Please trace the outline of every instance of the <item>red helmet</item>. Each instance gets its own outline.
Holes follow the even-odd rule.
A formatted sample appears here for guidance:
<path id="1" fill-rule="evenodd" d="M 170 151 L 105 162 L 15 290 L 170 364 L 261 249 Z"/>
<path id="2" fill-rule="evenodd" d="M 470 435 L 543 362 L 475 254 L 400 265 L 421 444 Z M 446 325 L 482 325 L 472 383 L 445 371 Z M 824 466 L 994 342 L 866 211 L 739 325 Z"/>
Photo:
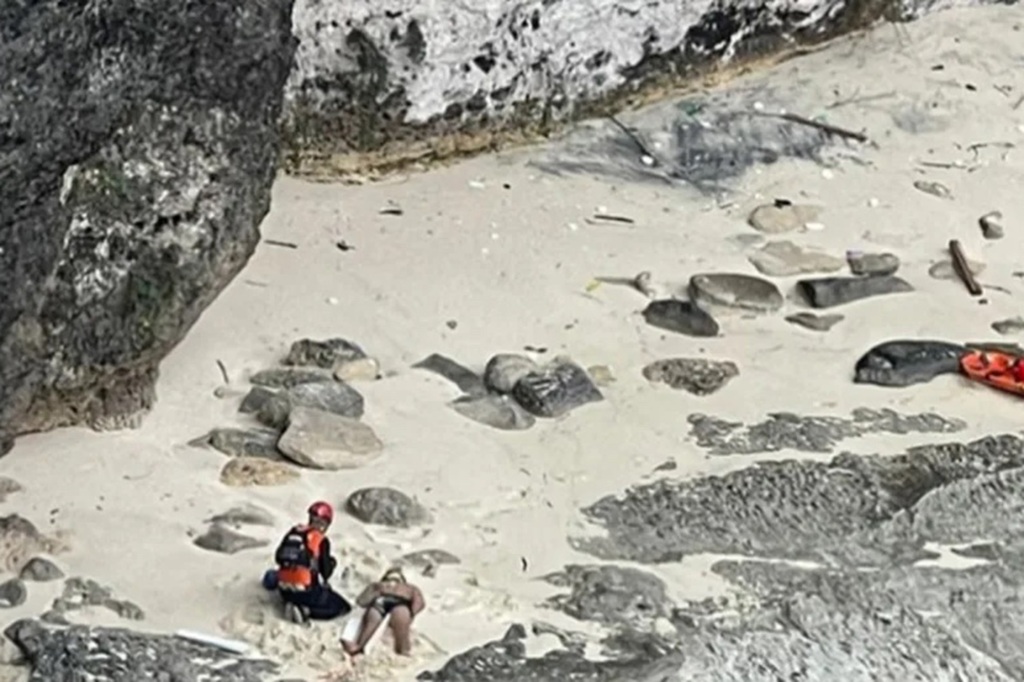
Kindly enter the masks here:
<path id="1" fill-rule="evenodd" d="M 316 501 L 308 508 L 308 514 L 312 517 L 323 520 L 328 523 L 332 523 L 334 514 L 332 506 L 328 503 L 324 501 Z"/>

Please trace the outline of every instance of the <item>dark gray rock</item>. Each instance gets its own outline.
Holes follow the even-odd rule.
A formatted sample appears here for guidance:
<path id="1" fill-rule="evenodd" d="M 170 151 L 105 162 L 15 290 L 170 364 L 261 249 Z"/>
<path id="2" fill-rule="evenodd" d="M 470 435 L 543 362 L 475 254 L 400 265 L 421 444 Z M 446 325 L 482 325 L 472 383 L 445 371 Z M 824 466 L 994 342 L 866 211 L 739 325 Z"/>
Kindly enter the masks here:
<path id="1" fill-rule="evenodd" d="M 274 678 L 278 666 L 269 661 L 245 659 L 212 646 L 192 642 L 167 635 L 156 635 L 116 628 L 88 627 L 77 625 L 66 628 L 50 628 L 37 621 L 25 619 L 10 625 L 3 634 L 17 645 L 28 660 L 32 670 L 29 682 L 78 682 L 85 679 L 115 682 L 141 682 L 145 680 L 175 682 L 203 680 L 209 682 L 267 682 Z"/>
<path id="2" fill-rule="evenodd" d="M 941 374 L 959 373 L 959 358 L 967 351 L 964 346 L 941 341 L 929 340 L 896 340 L 882 343 L 872 348 L 859 359 L 855 365 L 854 382 L 897 387 L 926 382 Z"/>
<path id="3" fill-rule="evenodd" d="M 254 385 L 273 389 L 288 388 L 307 383 L 324 382 L 331 382 L 335 380 L 333 373 L 329 370 L 324 370 L 317 368 L 295 367 L 281 367 L 262 370 L 250 376 L 250 382 Z"/>
<path id="4" fill-rule="evenodd" d="M 0 477 L 0 503 L 4 502 L 9 495 L 22 491 L 23 487 L 14 479 L 6 477 Z"/>
<path id="5" fill-rule="evenodd" d="M 1024 317 L 1018 316 L 994 322 L 991 325 L 992 329 L 998 333 L 1006 335 L 1024 332 Z"/>
<path id="6" fill-rule="evenodd" d="M 27 586 L 22 578 L 12 578 L 0 584 L 0 607 L 7 608 L 11 608 L 19 606 L 26 601 L 28 594 Z"/>
<path id="7" fill-rule="evenodd" d="M 487 391 L 482 378 L 475 372 L 445 356 L 435 353 L 411 366 L 417 369 L 423 369 L 437 374 L 451 381 L 465 394 L 471 396 L 480 396 L 485 395 Z"/>
<path id="8" fill-rule="evenodd" d="M 458 557 L 445 550 L 439 549 L 427 549 L 409 553 L 401 557 L 399 561 L 400 565 L 412 566 L 426 575 L 431 575 L 435 574 L 439 566 L 448 565 L 457 565 L 462 562 Z"/>
<path id="9" fill-rule="evenodd" d="M 292 410 L 298 407 L 311 408 L 354 419 L 361 418 L 364 410 L 364 400 L 362 395 L 348 384 L 336 380 L 331 382 L 304 383 L 284 390 L 267 400 L 256 415 L 259 421 L 269 427 L 282 430 L 286 427 Z"/>
<path id="10" fill-rule="evenodd" d="M 278 392 L 261 386 L 254 386 L 246 395 L 239 407 L 239 412 L 243 414 L 253 414 L 258 413 L 270 398 L 277 394 Z"/>
<path id="11" fill-rule="evenodd" d="M 716 455 L 757 454 L 788 449 L 805 452 L 831 452 L 836 444 L 843 440 L 873 433 L 906 434 L 917 433 L 954 433 L 966 429 L 966 423 L 958 419 L 948 419 L 933 413 L 902 415 L 890 409 L 877 410 L 859 407 L 853 411 L 850 418 L 823 416 L 803 416 L 790 413 L 772 413 L 765 421 L 749 426 L 699 414 L 693 414 L 687 419 L 691 425 L 690 434 L 699 446 Z"/>
<path id="12" fill-rule="evenodd" d="M 269 546 L 269 541 L 251 537 L 235 531 L 220 523 L 214 522 L 205 533 L 195 538 L 193 544 L 202 549 L 225 554 L 234 554 L 245 550 Z"/>
<path id="13" fill-rule="evenodd" d="M 852 274 L 859 276 L 886 276 L 896 274 L 901 264 L 899 258 L 893 253 L 875 253 L 849 252 L 846 258 Z"/>
<path id="14" fill-rule="evenodd" d="M 557 358 L 537 371 L 531 372 L 520 378 L 513 389 L 512 396 L 527 411 L 537 416 L 548 418 L 558 417 L 589 403 L 603 401 L 603 396 L 584 369 L 565 358 Z"/>
<path id="15" fill-rule="evenodd" d="M 366 354 L 361 347 L 345 339 L 338 337 L 320 341 L 309 339 L 301 339 L 293 343 L 286 358 L 282 361 L 284 365 L 304 367 L 315 367 L 327 370 L 333 369 L 336 365 L 366 358 Z"/>
<path id="16" fill-rule="evenodd" d="M 106 3 L 85 9 L 78 3 L 0 3 L 0 81 L 5 84 L 0 107 L 0 305 L 0 439 L 75 423 L 102 430 L 137 426 L 154 401 L 159 361 L 182 339 L 204 309 L 243 267 L 259 241 L 259 226 L 268 209 L 279 152 L 279 122 L 284 84 L 294 60 L 290 0 L 270 0 L 238 6 L 217 2 L 173 5 L 146 0 L 135 3 Z"/>
<path id="17" fill-rule="evenodd" d="M 569 589 L 569 593 L 550 598 L 547 603 L 577 619 L 616 625 L 625 625 L 635 629 L 651 629 L 655 619 L 670 614 L 673 604 L 667 595 L 666 586 L 660 578 L 638 569 L 611 565 L 568 565 L 563 572 L 545 576 L 546 580 L 553 585 Z"/>
<path id="18" fill-rule="evenodd" d="M 515 354 L 499 354 L 492 357 L 486 365 L 483 376 L 483 382 L 487 389 L 500 393 L 510 393 L 519 379 L 529 373 L 538 369 L 537 364 L 530 358 Z"/>
<path id="19" fill-rule="evenodd" d="M 990 240 L 1001 239 L 1005 236 L 1005 229 L 1002 223 L 1003 217 L 1001 211 L 992 211 L 980 217 L 978 221 L 983 237 Z"/>
<path id="20" fill-rule="evenodd" d="M 647 324 L 662 329 L 690 336 L 701 337 L 710 337 L 717 336 L 719 332 L 719 326 L 712 316 L 691 302 L 672 299 L 664 299 L 651 302 L 642 313 Z"/>
<path id="21" fill-rule="evenodd" d="M 17 514 L 10 514 L 0 518 L 0 570 L 16 573 L 34 556 L 40 554 L 51 554 L 61 548 L 58 543 L 41 532 L 32 522 Z"/>
<path id="22" fill-rule="evenodd" d="M 19 576 L 22 580 L 40 582 L 47 582 L 61 579 L 65 577 L 64 572 L 51 560 L 41 557 L 33 557 L 21 570 Z"/>
<path id="23" fill-rule="evenodd" d="M 733 361 L 710 360 L 701 358 L 670 358 L 655 361 L 644 367 L 642 371 L 643 376 L 650 381 L 664 383 L 674 389 L 682 389 L 696 395 L 708 395 L 718 390 L 732 378 L 738 376 L 740 370 Z"/>
<path id="24" fill-rule="evenodd" d="M 777 286 L 768 280 L 744 274 L 726 273 L 706 273 L 692 276 L 689 283 L 689 292 L 693 301 L 702 307 L 716 306 L 758 312 L 771 312 L 783 307 L 783 297 Z"/>
<path id="25" fill-rule="evenodd" d="M 874 276 L 872 277 L 831 277 L 802 280 L 797 283 L 797 288 L 813 308 L 828 308 L 875 296 L 915 291 L 911 285 L 898 277 L 890 276 Z"/>
<path id="26" fill-rule="evenodd" d="M 404 493 L 393 488 L 381 487 L 371 487 L 357 490 L 348 497 L 345 503 L 346 511 L 355 518 L 365 523 L 385 526 L 407 528 L 432 522 L 432 516 L 421 504 Z"/>
<path id="27" fill-rule="evenodd" d="M 485 395 L 480 397 L 464 396 L 452 402 L 451 407 L 460 414 L 479 423 L 501 430 L 525 430 L 531 428 L 535 423 L 535 417 L 524 409 L 516 402 L 507 395 Z"/>
<path id="28" fill-rule="evenodd" d="M 845 318 L 843 315 L 837 314 L 816 315 L 808 312 L 800 312 L 785 317 L 785 320 L 792 323 L 810 330 L 824 332 L 828 331 Z"/>
<path id="29" fill-rule="evenodd" d="M 196 442 L 208 445 L 223 454 L 233 457 L 253 457 L 274 460 L 281 460 L 284 456 L 277 450 L 278 433 L 261 429 L 217 428 Z"/>

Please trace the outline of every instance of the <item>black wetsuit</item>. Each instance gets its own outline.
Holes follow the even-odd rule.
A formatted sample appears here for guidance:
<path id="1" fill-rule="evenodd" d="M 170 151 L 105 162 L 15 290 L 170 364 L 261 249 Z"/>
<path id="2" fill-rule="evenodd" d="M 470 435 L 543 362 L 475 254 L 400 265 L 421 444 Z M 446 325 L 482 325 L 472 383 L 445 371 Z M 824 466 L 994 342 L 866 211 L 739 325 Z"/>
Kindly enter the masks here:
<path id="1" fill-rule="evenodd" d="M 336 570 L 337 562 L 331 555 L 330 541 L 325 536 L 321 542 L 316 563 L 313 569 L 316 581 L 310 589 L 304 591 L 282 590 L 279 593 L 285 602 L 292 603 L 305 608 L 309 618 L 317 620 L 328 620 L 348 614 L 352 609 L 351 604 L 341 595 L 333 590 L 327 582 Z"/>

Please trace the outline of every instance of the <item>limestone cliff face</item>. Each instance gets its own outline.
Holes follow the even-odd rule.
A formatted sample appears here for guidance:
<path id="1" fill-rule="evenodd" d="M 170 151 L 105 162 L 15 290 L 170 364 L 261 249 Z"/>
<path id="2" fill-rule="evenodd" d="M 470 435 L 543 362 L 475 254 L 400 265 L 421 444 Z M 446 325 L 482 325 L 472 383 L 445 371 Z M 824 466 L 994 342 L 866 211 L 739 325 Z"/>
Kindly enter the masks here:
<path id="1" fill-rule="evenodd" d="M 146 0 L 13 2 L 0 4 L 0 251 L 0 448 L 16 434 L 83 422 L 104 429 L 131 425 L 151 406 L 158 362 L 179 341 L 205 308 L 246 262 L 259 239 L 258 227 L 267 210 L 277 160 L 283 87 L 293 63 L 292 0 L 183 0 L 171 3 Z"/>
<path id="2" fill-rule="evenodd" d="M 593 111 L 632 92 L 665 81 L 678 83 L 712 66 L 770 54 L 869 25 L 880 18 L 903 19 L 947 5 L 977 3 L 973 0 L 466 0 L 425 2 L 421 0 L 297 0 L 293 22 L 300 44 L 286 92 L 292 168 L 351 153 L 376 152 L 398 158 L 451 151 L 435 143 L 416 144 L 438 136 L 460 136 L 467 147 L 474 144 L 465 138 L 501 129 L 544 128 L 557 121 Z"/>

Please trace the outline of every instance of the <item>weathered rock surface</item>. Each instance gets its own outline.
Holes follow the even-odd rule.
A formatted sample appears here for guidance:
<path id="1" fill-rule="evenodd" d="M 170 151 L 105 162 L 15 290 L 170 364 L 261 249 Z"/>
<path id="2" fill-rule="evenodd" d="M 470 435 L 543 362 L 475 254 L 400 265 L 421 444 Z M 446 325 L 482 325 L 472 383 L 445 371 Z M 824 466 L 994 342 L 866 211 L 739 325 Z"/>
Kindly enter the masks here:
<path id="1" fill-rule="evenodd" d="M 76 423 L 108 429 L 137 426 L 152 404 L 158 364 L 247 261 L 259 239 L 258 227 L 267 210 L 277 162 L 282 91 L 293 61 L 292 1 L 272 0 L 238 6 L 216 2 L 169 5 L 146 0 L 138 3 L 109 3 L 89 8 L 49 3 L 4 3 L 0 8 L 0 82 L 5 83 L 0 111 L 0 248 L 0 443 L 18 434 Z"/>
<path id="2" fill-rule="evenodd" d="M 751 275 L 728 273 L 709 273 L 695 275 L 690 279 L 689 292 L 694 302 L 703 307 L 711 307 L 716 306 L 758 312 L 770 312 L 780 309 L 783 303 L 783 296 L 774 283 Z"/>
<path id="3" fill-rule="evenodd" d="M 76 577 L 66 579 L 62 595 L 55 600 L 49 613 L 53 622 L 63 622 L 66 613 L 87 607 L 103 607 L 123 619 L 138 621 L 144 620 L 145 615 L 142 609 L 136 604 L 127 600 L 115 598 L 111 589 L 91 579 Z"/>
<path id="4" fill-rule="evenodd" d="M 828 331 L 837 324 L 846 318 L 840 314 L 832 314 L 818 315 L 807 312 L 800 312 L 785 317 L 785 320 L 792 323 L 810 330 L 824 332 Z"/>
<path id="5" fill-rule="evenodd" d="M 364 400 L 362 395 L 349 385 L 336 380 L 327 382 L 304 383 L 282 391 L 267 400 L 262 406 L 256 416 L 260 422 L 272 428 L 283 429 L 287 426 L 291 413 L 297 408 L 311 408 L 354 419 L 361 418 L 364 410 Z"/>
<path id="6" fill-rule="evenodd" d="M 656 618 L 669 615 L 672 604 L 667 595 L 666 585 L 660 578 L 635 568 L 606 565 L 585 566 L 569 565 L 561 572 L 550 575 L 545 578 L 551 584 L 569 589 L 569 593 L 550 598 L 547 603 L 575 618 L 617 625 L 626 625 L 636 629 L 650 629 Z"/>
<path id="7" fill-rule="evenodd" d="M 38 582 L 47 582 L 61 579 L 65 577 L 64 572 L 52 561 L 43 557 L 34 557 L 27 562 L 20 572 L 19 577 L 24 580 Z"/>
<path id="8" fill-rule="evenodd" d="M 894 254 L 885 252 L 879 253 L 849 252 L 846 257 L 852 274 L 859 276 L 886 276 L 896 274 L 901 264 L 899 258 Z"/>
<path id="9" fill-rule="evenodd" d="M 40 532 L 32 522 L 17 514 L 11 514 L 0 518 L 0 568 L 16 574 L 34 555 L 52 553 L 62 548 L 59 543 Z"/>
<path id="10" fill-rule="evenodd" d="M 299 473 L 295 467 L 280 461 L 258 458 L 241 457 L 232 459 L 221 469 L 220 480 L 223 484 L 234 487 L 259 486 L 272 486 L 283 485 L 299 478 Z"/>
<path id="11" fill-rule="evenodd" d="M 797 283 L 797 288 L 813 308 L 828 308 L 875 296 L 915 291 L 911 285 L 898 277 L 890 276 L 873 276 L 871 277 L 833 277 L 802 280 Z"/>
<path id="12" fill-rule="evenodd" d="M 655 361 L 644 367 L 642 371 L 643 376 L 650 381 L 664 383 L 674 389 L 682 389 L 697 395 L 707 395 L 716 391 L 726 384 L 729 380 L 739 374 L 739 369 L 733 361 L 710 360 L 702 358 L 670 358 Z"/>
<path id="13" fill-rule="evenodd" d="M 35 620 L 21 620 L 8 627 L 3 634 L 18 645 L 33 669 L 28 682 L 76 682 L 84 679 L 120 682 L 151 680 L 183 681 L 190 680 L 204 680 L 208 682 L 267 682 L 278 669 L 271 661 L 244 659 L 212 646 L 195 643 L 167 635 L 156 635 L 115 628 L 93 628 L 77 625 L 66 628 L 50 628 Z"/>
<path id="14" fill-rule="evenodd" d="M 719 325 L 710 314 L 703 310 L 692 302 L 673 299 L 665 299 L 651 302 L 642 313 L 646 323 L 658 328 L 690 336 L 701 337 L 710 337 L 717 336 L 719 332 Z"/>
<path id="15" fill-rule="evenodd" d="M 367 358 L 365 351 L 358 345 L 340 337 L 323 340 L 303 339 L 295 341 L 291 346 L 287 355 L 282 364 L 289 366 L 320 368 L 326 370 L 333 370 L 339 365 L 351 361 Z"/>
<path id="16" fill-rule="evenodd" d="M 490 390 L 500 393 L 510 393 L 517 382 L 524 376 L 540 368 L 531 358 L 516 354 L 499 354 L 492 357 L 488 362 L 485 368 L 483 378 L 484 385 Z"/>
<path id="17" fill-rule="evenodd" d="M 357 468 L 376 458 L 383 449 L 383 445 L 371 427 L 355 419 L 312 408 L 297 407 L 291 411 L 287 428 L 278 442 L 278 449 L 290 460 L 300 465 L 316 469 L 335 470 Z"/>
<path id="18" fill-rule="evenodd" d="M 531 428 L 537 420 L 513 399 L 506 395 L 485 395 L 480 397 L 464 396 L 452 402 L 451 407 L 460 414 L 476 422 L 501 430 L 525 430 Z"/>
<path id="19" fill-rule="evenodd" d="M 890 409 L 857 408 L 853 411 L 850 418 L 826 416 L 805 416 L 788 413 L 772 413 L 765 421 L 746 427 L 742 424 L 700 414 L 693 414 L 688 419 L 691 426 L 690 434 L 699 446 L 716 455 L 756 454 L 789 449 L 806 452 L 831 452 L 836 444 L 843 440 L 873 433 L 905 434 L 916 433 L 953 433 L 966 429 L 966 423 L 958 419 L 949 419 L 933 413 L 902 415 Z"/>
<path id="20" fill-rule="evenodd" d="M 254 386 L 244 397 L 239 407 L 239 412 L 243 414 L 256 414 L 270 398 L 272 398 L 278 392 L 261 386 Z"/>
<path id="21" fill-rule="evenodd" d="M 524 409 L 537 416 L 548 418 L 558 417 L 589 403 L 602 401 L 604 397 L 584 369 L 566 358 L 557 358 L 545 366 L 521 377 L 514 386 L 512 396 Z"/>
<path id="22" fill-rule="evenodd" d="M 761 274 L 778 277 L 821 272 L 827 273 L 839 271 L 846 263 L 840 258 L 815 249 L 804 248 L 788 240 L 770 242 L 750 255 L 748 259 Z"/>
<path id="23" fill-rule="evenodd" d="M 401 491 L 385 487 L 372 487 L 360 489 L 352 493 L 346 500 L 345 507 L 349 514 L 362 522 L 377 525 L 406 528 L 432 522 L 432 516 L 422 505 Z"/>
<path id="24" fill-rule="evenodd" d="M 927 340 L 896 340 L 882 343 L 872 348 L 856 362 L 854 377 L 855 382 L 897 387 L 926 382 L 939 375 L 959 372 L 959 358 L 967 350 L 964 346 L 941 341 Z"/>
<path id="25" fill-rule="evenodd" d="M 20 483 L 13 479 L 8 477 L 0 477 L 0 503 L 6 501 L 7 497 L 12 494 L 24 490 Z"/>
<path id="26" fill-rule="evenodd" d="M 254 385 L 273 389 L 286 388 L 291 388 L 305 383 L 328 382 L 334 381 L 334 374 L 330 371 L 317 368 L 297 367 L 279 367 L 262 370 L 250 376 L 250 382 Z"/>
<path id="27" fill-rule="evenodd" d="M 350 360 L 339 360 L 335 365 L 332 372 L 335 379 L 345 382 L 356 381 L 371 381 L 380 378 L 381 372 L 379 363 L 376 359 L 367 357 Z"/>
<path id="28" fill-rule="evenodd" d="M 280 435 L 276 432 L 262 429 L 217 428 L 195 442 L 199 444 L 205 444 L 228 456 L 237 457 L 253 457 L 279 461 L 283 456 L 276 446 Z"/>
<path id="29" fill-rule="evenodd" d="M 12 608 L 22 605 L 27 599 L 28 593 L 27 586 L 22 578 L 12 578 L 0 583 L 0 607 Z"/>
<path id="30" fill-rule="evenodd" d="M 445 356 L 435 353 L 411 366 L 417 369 L 423 369 L 437 374 L 447 379 L 453 383 L 465 394 L 471 396 L 481 396 L 486 394 L 487 390 L 481 377 L 475 372 Z"/>
<path id="31" fill-rule="evenodd" d="M 233 554 L 250 549 L 264 547 L 270 544 L 268 540 L 251 537 L 235 531 L 220 523 L 214 522 L 206 532 L 196 538 L 193 542 L 197 547 L 210 551 L 227 554 Z"/>

